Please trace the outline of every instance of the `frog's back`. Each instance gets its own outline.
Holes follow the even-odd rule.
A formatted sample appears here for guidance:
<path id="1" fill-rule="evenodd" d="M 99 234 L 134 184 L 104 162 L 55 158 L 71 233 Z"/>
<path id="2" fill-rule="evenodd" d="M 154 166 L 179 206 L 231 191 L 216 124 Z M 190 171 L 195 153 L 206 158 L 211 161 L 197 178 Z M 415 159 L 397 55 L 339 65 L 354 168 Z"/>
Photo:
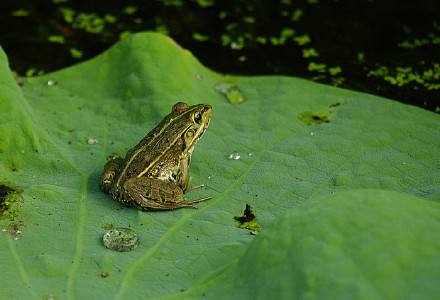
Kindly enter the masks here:
<path id="1" fill-rule="evenodd" d="M 114 188 L 114 192 L 119 191 L 122 184 L 130 178 L 135 177 L 142 172 L 158 157 L 161 155 L 161 152 L 165 145 L 168 141 L 165 135 L 161 134 L 167 126 L 180 112 L 174 110 L 168 115 L 153 129 L 135 146 L 127 151 L 127 153 L 121 165 L 118 178 Z"/>

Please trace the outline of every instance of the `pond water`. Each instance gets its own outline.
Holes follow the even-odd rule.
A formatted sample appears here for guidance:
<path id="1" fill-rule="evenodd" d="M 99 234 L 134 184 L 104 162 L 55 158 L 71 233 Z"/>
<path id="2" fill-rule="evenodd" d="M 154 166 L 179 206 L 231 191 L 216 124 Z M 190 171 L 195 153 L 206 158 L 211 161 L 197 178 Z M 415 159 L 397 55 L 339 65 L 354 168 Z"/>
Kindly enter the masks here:
<path id="1" fill-rule="evenodd" d="M 22 1 L 2 0 L 0 4 L 0 43 L 9 56 L 11 68 L 22 76 L 30 76 L 59 69 L 97 55 L 131 32 L 154 31 L 169 35 L 181 45 L 191 51 L 204 65 L 219 72 L 251 75 L 274 74 L 291 75 L 346 88 L 372 93 L 440 112 L 440 1 L 373 1 L 279 0 L 246 0 L 224 1 L 206 0 L 114 1 L 102 0 L 90 1 L 46 0 Z"/>

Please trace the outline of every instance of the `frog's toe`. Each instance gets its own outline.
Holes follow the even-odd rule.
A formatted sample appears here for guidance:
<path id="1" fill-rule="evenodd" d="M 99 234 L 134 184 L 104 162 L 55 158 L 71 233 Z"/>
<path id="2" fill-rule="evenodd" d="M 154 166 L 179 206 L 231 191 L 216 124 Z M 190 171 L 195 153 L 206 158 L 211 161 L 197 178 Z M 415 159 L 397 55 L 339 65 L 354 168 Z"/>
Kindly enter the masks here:
<path id="1" fill-rule="evenodd" d="M 120 166 L 122 162 L 122 158 L 120 157 L 113 157 L 112 159 L 108 160 L 104 167 L 104 170 L 102 175 L 101 176 L 100 186 L 103 191 L 107 193 L 109 192 L 117 175 L 119 171 Z"/>

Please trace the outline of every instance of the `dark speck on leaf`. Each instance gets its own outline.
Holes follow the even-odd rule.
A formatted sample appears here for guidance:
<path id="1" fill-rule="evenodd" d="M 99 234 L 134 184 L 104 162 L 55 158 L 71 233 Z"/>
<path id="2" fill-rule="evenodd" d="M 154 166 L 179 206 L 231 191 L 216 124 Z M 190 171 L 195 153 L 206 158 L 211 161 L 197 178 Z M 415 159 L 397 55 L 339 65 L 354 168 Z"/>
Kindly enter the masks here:
<path id="1" fill-rule="evenodd" d="M 336 103 L 329 105 L 329 108 L 336 107 L 342 104 L 340 102 L 336 102 Z"/>
<path id="2" fill-rule="evenodd" d="M 100 274 L 101 278 L 107 278 L 109 275 L 109 273 L 107 272 L 101 272 Z"/>
<path id="3" fill-rule="evenodd" d="M 256 217 L 252 210 L 251 206 L 248 204 L 246 204 L 245 209 L 242 216 L 237 216 L 233 218 L 239 223 L 239 227 L 241 228 L 250 230 L 255 236 L 261 229 L 259 225 L 258 225 L 256 221 Z"/>
<path id="4" fill-rule="evenodd" d="M 304 112 L 300 114 L 299 114 L 298 118 L 302 121 L 309 125 L 314 124 L 329 123 L 330 121 L 330 112 Z"/>
<path id="5" fill-rule="evenodd" d="M 242 224 L 249 222 L 255 219 L 255 216 L 251 210 L 251 206 L 248 204 L 247 203 L 244 211 L 243 216 L 237 217 L 237 216 L 233 218 Z"/>

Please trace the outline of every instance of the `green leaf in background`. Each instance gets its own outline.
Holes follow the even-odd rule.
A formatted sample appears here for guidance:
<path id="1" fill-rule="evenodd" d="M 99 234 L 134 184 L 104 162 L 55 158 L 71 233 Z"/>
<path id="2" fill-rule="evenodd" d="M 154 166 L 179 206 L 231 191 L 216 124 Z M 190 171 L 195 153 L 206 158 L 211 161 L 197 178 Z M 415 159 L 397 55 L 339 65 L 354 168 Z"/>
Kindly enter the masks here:
<path id="1" fill-rule="evenodd" d="M 280 77 L 225 77 L 206 69 L 190 53 L 162 35 L 146 33 L 128 37 L 95 59 L 51 74 L 21 80 L 21 87 L 13 80 L 4 52 L 0 54 L 0 192 L 8 187 L 18 191 L 0 198 L 16 199 L 0 222 L 1 275 L 0 294 L 4 299 L 141 299 L 152 298 L 263 299 L 326 298 L 349 299 L 435 299 L 440 291 L 437 283 L 440 273 L 440 117 L 433 113 L 374 96 L 330 87 L 294 78 Z M 186 195 L 191 199 L 208 194 L 214 199 L 198 204 L 198 208 L 163 212 L 146 212 L 124 207 L 99 190 L 98 180 L 107 156 L 112 153 L 123 155 L 166 115 L 176 101 L 212 104 L 213 118 L 209 129 L 194 151 L 191 170 L 193 184 L 207 183 L 208 189 Z M 102 236 L 110 224 L 116 227 L 131 227 L 140 237 L 140 245 L 132 252 L 115 252 L 102 246 Z M 234 217 L 242 214 L 246 204 L 250 204 L 262 229 L 256 236 L 238 227 Z M 243 96 L 244 102 L 232 105 L 215 87 L 232 80 Z"/>

